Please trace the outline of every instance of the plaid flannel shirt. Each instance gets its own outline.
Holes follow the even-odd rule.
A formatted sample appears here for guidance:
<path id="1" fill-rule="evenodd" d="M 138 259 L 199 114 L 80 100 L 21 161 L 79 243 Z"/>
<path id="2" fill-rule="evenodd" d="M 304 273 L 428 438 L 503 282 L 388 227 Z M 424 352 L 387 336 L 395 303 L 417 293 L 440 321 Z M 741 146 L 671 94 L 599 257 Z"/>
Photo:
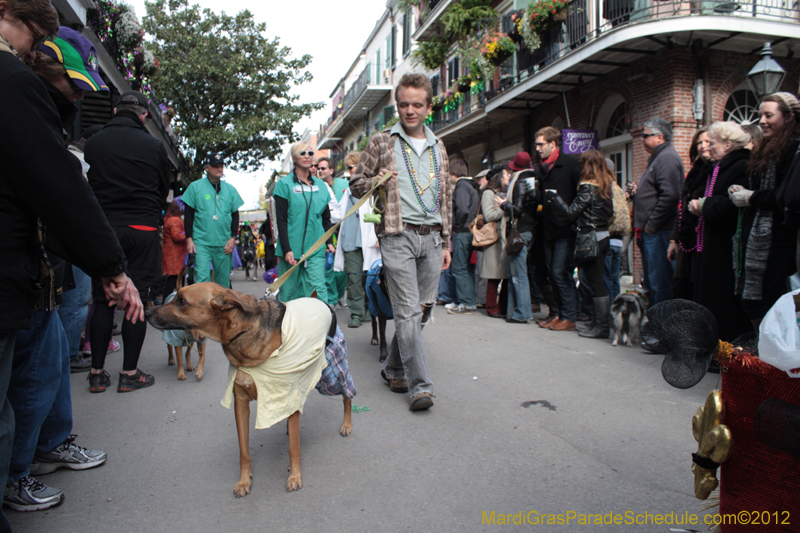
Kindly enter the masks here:
<path id="1" fill-rule="evenodd" d="M 353 197 L 360 198 L 370 190 L 381 169 L 397 172 L 397 166 L 394 155 L 395 137 L 387 130 L 373 135 L 362 154 L 361 161 L 350 177 L 350 190 Z M 401 203 L 397 178 L 392 176 L 383 186 L 386 192 L 386 206 L 382 205 L 377 190 L 374 194 L 376 207 L 384 210 L 380 222 L 376 228 L 376 235 L 390 235 L 402 233 L 404 226 L 401 210 Z M 452 199 L 453 187 L 449 178 L 449 163 L 446 150 L 442 141 L 438 140 L 437 148 L 439 157 L 440 178 L 442 185 L 439 210 L 442 222 L 442 236 L 444 249 L 449 249 L 452 223 Z"/>

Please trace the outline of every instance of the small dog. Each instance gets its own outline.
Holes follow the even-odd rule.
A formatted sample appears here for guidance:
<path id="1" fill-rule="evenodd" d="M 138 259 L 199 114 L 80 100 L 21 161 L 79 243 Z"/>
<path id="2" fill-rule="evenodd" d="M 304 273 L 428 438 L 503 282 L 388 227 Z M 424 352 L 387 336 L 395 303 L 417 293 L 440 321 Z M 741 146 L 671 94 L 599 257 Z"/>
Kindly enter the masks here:
<path id="1" fill-rule="evenodd" d="M 195 370 L 191 363 L 191 352 L 192 348 L 196 343 L 196 348 L 199 358 L 195 373 L 198 382 L 202 379 L 205 359 L 205 338 L 196 339 L 190 332 L 177 330 L 164 330 L 162 333 L 162 340 L 167 344 L 168 350 L 168 365 L 173 366 L 177 357 L 178 373 L 177 380 L 186 380 L 185 370 L 191 372 Z M 177 293 L 182 287 L 182 281 L 185 275 L 185 267 L 181 272 L 176 283 L 176 291 L 165 298 L 164 303 L 166 304 L 172 301 Z M 183 348 L 186 348 L 185 361 L 184 367 Z"/>
<path id="2" fill-rule="evenodd" d="M 318 391 L 327 395 L 343 395 L 344 419 L 340 429 L 341 436 L 350 436 L 352 429 L 351 408 L 355 391 L 347 364 L 344 337 L 335 322 L 335 315 L 327 304 L 312 298 L 303 298 L 284 304 L 272 299 L 259 300 L 212 283 L 200 283 L 180 289 L 171 303 L 156 308 L 146 313 L 148 322 L 156 328 L 186 330 L 219 342 L 231 364 L 228 385 L 223 405 L 234 404 L 240 454 L 240 478 L 234 489 L 234 496 L 241 497 L 250 493 L 252 479 L 249 440 L 250 401 L 269 398 L 274 404 L 274 409 L 257 409 L 256 428 L 266 427 L 286 417 L 289 442 L 290 473 L 287 482 L 287 492 L 302 488 L 299 440 L 299 416 L 306 396 L 315 385 L 310 380 L 321 370 L 321 377 L 316 385 Z"/>
<path id="3" fill-rule="evenodd" d="M 640 330 L 647 320 L 645 314 L 646 305 L 644 296 L 636 291 L 621 293 L 614 300 L 611 310 L 614 327 L 614 339 L 611 346 L 617 346 L 620 340 L 629 347 L 632 347 L 634 342 L 639 342 L 640 336 Z"/>
<path id="4" fill-rule="evenodd" d="M 387 320 L 393 319 L 393 314 L 387 285 L 384 273 L 382 269 L 382 260 L 376 260 L 368 272 L 366 283 L 366 288 L 368 304 L 368 308 L 371 315 L 372 329 L 372 335 L 371 344 L 379 347 L 379 361 L 382 362 L 387 358 L 388 354 L 385 331 Z"/>
<path id="5" fill-rule="evenodd" d="M 242 255 L 242 262 L 245 268 L 246 274 L 246 279 L 250 279 L 250 272 L 252 267 L 254 272 L 253 275 L 252 280 L 257 281 L 258 262 L 256 254 L 255 247 L 251 245 L 243 248 Z"/>

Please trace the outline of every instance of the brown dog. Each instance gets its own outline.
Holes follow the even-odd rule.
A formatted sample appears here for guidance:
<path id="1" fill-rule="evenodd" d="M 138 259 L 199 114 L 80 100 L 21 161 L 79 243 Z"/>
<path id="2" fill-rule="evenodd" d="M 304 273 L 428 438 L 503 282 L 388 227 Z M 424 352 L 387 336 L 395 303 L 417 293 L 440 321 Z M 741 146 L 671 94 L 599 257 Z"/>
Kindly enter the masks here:
<path id="1" fill-rule="evenodd" d="M 172 302 L 147 312 L 147 320 L 157 329 L 183 329 L 219 342 L 232 365 L 246 368 L 255 367 L 266 361 L 283 343 L 281 326 L 287 306 L 274 300 L 259 301 L 254 297 L 242 294 L 213 283 L 200 283 L 180 289 Z M 233 386 L 234 406 L 240 452 L 240 478 L 234 489 L 234 496 L 241 497 L 250 493 L 252 475 L 249 448 L 249 435 L 250 401 L 257 400 L 258 394 L 256 384 L 251 375 L 237 369 Z M 287 482 L 287 492 L 302 488 L 299 440 L 299 409 L 288 417 L 290 472 Z M 351 409 L 351 400 L 344 396 L 344 420 L 340 429 L 341 436 L 349 436 L 352 430 Z"/>
<path id="2" fill-rule="evenodd" d="M 162 333 L 162 340 L 167 344 L 168 350 L 168 365 L 173 366 L 177 360 L 178 369 L 177 380 L 186 380 L 186 371 L 191 372 L 195 370 L 191 362 L 191 352 L 194 345 L 199 357 L 196 369 L 195 375 L 198 381 L 202 379 L 205 359 L 205 339 L 201 337 L 197 339 L 189 332 L 178 330 L 164 330 Z M 185 271 L 185 266 L 181 272 L 176 283 L 176 291 L 182 288 Z M 169 303 L 174 298 L 173 294 L 166 296 L 164 304 Z M 183 348 L 186 348 L 185 359 L 185 367 L 184 360 Z"/>

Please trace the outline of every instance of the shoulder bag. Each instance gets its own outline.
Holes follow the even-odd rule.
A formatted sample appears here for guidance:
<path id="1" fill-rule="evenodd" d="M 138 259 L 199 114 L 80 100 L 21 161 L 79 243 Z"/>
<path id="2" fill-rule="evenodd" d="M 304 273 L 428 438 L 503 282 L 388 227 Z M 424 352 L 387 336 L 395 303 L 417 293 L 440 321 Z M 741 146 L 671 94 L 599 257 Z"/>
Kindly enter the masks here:
<path id="1" fill-rule="evenodd" d="M 589 218 L 591 225 L 588 232 L 583 230 L 587 228 L 578 228 L 575 247 L 574 256 L 576 262 L 585 262 L 596 258 L 598 254 L 598 248 L 596 236 L 596 227 L 592 219 L 591 214 L 593 209 L 594 197 L 593 193 L 590 205 L 588 208 L 590 211 L 590 216 Z"/>
<path id="2" fill-rule="evenodd" d="M 520 253 L 525 244 L 518 231 L 517 226 L 517 219 L 512 219 L 511 224 L 511 229 L 506 242 L 504 250 L 507 256 L 511 256 Z M 509 186 L 508 202 L 513 204 L 513 190 L 520 172 L 516 172 Z"/>
<path id="3" fill-rule="evenodd" d="M 473 247 L 482 248 L 490 245 L 494 243 L 499 239 L 499 235 L 497 231 L 497 221 L 485 222 L 484 218 L 481 212 L 482 208 L 479 202 L 479 209 L 477 217 L 467 226 L 473 235 L 473 239 L 472 243 Z"/>
<path id="4" fill-rule="evenodd" d="M 613 213 L 609 225 L 609 233 L 611 237 L 621 238 L 630 233 L 631 229 L 630 213 L 625 196 L 621 188 L 616 182 L 612 182 L 612 195 Z"/>

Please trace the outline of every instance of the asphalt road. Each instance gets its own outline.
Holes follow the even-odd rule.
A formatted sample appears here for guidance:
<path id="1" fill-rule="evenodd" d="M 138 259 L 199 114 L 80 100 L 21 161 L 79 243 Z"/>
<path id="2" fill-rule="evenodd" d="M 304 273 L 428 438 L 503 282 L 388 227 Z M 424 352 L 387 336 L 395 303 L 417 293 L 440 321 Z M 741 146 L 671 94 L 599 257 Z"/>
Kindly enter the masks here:
<path id="1" fill-rule="evenodd" d="M 610 341 L 583 339 L 574 333 L 546 331 L 533 325 L 508 324 L 481 314 L 453 317 L 437 306 L 434 324 L 423 331 L 436 397 L 433 409 L 415 414 L 407 410 L 408 395 L 392 393 L 379 377 L 378 350 L 369 343 L 371 328 L 345 329 L 351 369 L 358 392 L 354 404 L 370 410 L 353 414 L 353 436 L 339 437 L 342 401 L 312 393 L 301 418 L 303 490 L 287 494 L 288 440 L 284 423 L 250 433 L 254 477 L 251 495 L 237 500 L 231 492 L 238 479 L 238 445 L 233 411 L 220 406 L 228 365 L 219 345 L 209 341 L 204 380 L 177 381 L 177 367 L 167 365 L 167 351 L 159 332 L 150 328 L 139 366 L 157 378 L 154 387 L 122 395 L 114 391 L 122 353 L 109 355 L 107 368 L 112 375 L 112 388 L 102 394 L 89 394 L 86 374 L 72 374 L 72 394 L 77 444 L 108 451 L 108 462 L 99 468 L 78 472 L 62 470 L 39 479 L 66 492 L 64 504 L 42 512 L 22 513 L 6 510 L 16 532 L 217 532 L 260 531 L 437 532 L 442 531 L 665 532 L 676 526 L 651 524 L 655 514 L 700 514 L 701 503 L 693 497 L 691 417 L 719 380 L 713 373 L 689 391 L 674 389 L 660 375 L 661 356 L 642 353 L 640 348 L 612 347 Z M 588 525 L 579 523 L 580 515 L 617 513 L 624 518 L 650 520 L 649 524 Z M 244 280 L 243 272 L 234 272 L 234 289 L 259 296 L 266 284 Z M 536 525 L 542 514 L 559 515 L 570 524 Z M 349 321 L 347 309 L 336 310 L 341 323 Z"/>

